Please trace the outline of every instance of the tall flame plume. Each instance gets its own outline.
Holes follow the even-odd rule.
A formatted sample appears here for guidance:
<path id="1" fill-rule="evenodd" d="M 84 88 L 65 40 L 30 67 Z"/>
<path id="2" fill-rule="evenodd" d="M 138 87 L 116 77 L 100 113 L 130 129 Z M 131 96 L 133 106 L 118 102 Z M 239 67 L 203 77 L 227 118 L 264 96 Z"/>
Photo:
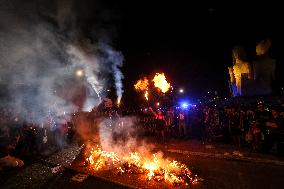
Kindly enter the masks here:
<path id="1" fill-rule="evenodd" d="M 156 74 L 153 80 L 155 87 L 159 88 L 161 91 L 161 92 L 165 93 L 169 90 L 171 86 L 170 83 L 167 82 L 166 78 L 164 73 L 156 73 Z"/>
<path id="2" fill-rule="evenodd" d="M 149 94 L 148 92 L 149 82 L 147 78 L 145 76 L 143 80 L 142 79 L 138 80 L 134 86 L 134 89 L 135 87 L 136 91 L 140 91 L 145 92 L 144 95 L 145 98 L 148 102 L 148 94 Z"/>
<path id="3" fill-rule="evenodd" d="M 145 77 L 144 77 L 143 81 L 142 79 L 138 80 L 134 86 L 137 91 L 144 91 L 148 89 L 149 83 L 148 79 Z"/>

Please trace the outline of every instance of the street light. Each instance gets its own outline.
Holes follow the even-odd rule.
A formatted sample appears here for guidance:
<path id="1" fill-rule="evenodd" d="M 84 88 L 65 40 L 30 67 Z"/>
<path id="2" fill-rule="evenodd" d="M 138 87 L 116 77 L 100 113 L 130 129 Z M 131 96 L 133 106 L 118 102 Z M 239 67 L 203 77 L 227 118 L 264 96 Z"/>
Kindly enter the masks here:
<path id="1" fill-rule="evenodd" d="M 183 93 L 184 91 L 185 90 L 181 88 L 180 90 L 179 88 L 179 93 Z"/>
<path id="2" fill-rule="evenodd" d="M 84 73 L 82 69 L 78 69 L 77 71 L 76 69 L 76 76 L 81 77 L 82 77 Z"/>

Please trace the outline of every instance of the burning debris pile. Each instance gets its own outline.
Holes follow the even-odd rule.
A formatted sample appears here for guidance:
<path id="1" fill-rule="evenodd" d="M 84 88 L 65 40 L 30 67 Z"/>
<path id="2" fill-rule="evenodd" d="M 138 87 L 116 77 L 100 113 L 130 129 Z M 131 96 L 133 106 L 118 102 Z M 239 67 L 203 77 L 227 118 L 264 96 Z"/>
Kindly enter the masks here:
<path id="1" fill-rule="evenodd" d="M 174 185 L 190 185 L 195 183 L 198 181 L 197 176 L 192 173 L 187 167 L 186 165 L 174 160 L 164 159 L 160 153 L 156 153 L 148 156 L 142 155 L 137 152 L 132 152 L 120 158 L 116 153 L 104 151 L 99 147 L 95 147 L 97 148 L 92 148 L 87 156 L 86 161 L 88 165 L 91 170 L 96 171 L 107 169 L 111 169 L 116 170 L 118 175 L 129 174 L 140 174 L 145 175 L 145 179 L 149 181 L 151 180 L 158 181 L 164 181 L 167 183 Z"/>

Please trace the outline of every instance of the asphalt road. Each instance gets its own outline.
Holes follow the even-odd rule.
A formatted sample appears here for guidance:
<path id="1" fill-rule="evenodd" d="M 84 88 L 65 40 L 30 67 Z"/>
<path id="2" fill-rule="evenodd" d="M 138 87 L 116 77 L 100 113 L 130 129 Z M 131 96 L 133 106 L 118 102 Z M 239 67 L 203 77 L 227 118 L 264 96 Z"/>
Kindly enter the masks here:
<path id="1" fill-rule="evenodd" d="M 196 156 L 189 156 L 177 154 L 165 154 L 170 157 L 174 157 L 178 160 L 185 163 L 201 177 L 205 179 L 204 185 L 206 185 L 201 188 L 211 188 L 218 189 L 216 188 L 237 189 L 278 189 L 283 188 L 284 166 L 275 165 L 271 164 L 263 164 L 259 163 L 229 160 L 222 159 L 216 158 L 211 158 Z"/>
<path id="2" fill-rule="evenodd" d="M 11 189 L 39 189 L 37 188 L 46 189 L 66 189 L 64 188 L 72 189 L 76 189 L 81 188 L 79 189 L 101 188 L 99 189 L 127 188 L 127 187 L 116 183 L 92 176 L 79 173 L 77 171 L 66 169 L 58 173 L 53 174 L 51 170 L 52 166 L 50 166 L 45 163 L 41 162 L 37 162 L 22 169 L 12 170 L 1 173 L 0 178 L 1 176 L 0 183 L 0 188 Z"/>

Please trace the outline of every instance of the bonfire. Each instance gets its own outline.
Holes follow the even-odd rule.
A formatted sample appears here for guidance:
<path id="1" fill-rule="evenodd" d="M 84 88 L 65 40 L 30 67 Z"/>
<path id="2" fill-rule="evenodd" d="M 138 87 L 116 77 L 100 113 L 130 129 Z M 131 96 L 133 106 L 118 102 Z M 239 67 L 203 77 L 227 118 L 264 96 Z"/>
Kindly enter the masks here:
<path id="1" fill-rule="evenodd" d="M 170 184 L 177 185 L 188 185 L 196 183 L 198 181 L 197 176 L 192 173 L 186 165 L 174 160 L 164 159 L 159 153 L 155 153 L 150 156 L 145 156 L 145 154 L 142 155 L 137 152 L 132 152 L 122 157 L 119 156 L 113 152 L 108 152 L 103 150 L 99 147 L 91 148 L 90 155 L 85 158 L 91 170 L 97 171 L 107 169 L 115 169 L 119 175 L 126 174 L 143 174 L 148 181 L 152 180 L 157 181 L 164 181 Z"/>

